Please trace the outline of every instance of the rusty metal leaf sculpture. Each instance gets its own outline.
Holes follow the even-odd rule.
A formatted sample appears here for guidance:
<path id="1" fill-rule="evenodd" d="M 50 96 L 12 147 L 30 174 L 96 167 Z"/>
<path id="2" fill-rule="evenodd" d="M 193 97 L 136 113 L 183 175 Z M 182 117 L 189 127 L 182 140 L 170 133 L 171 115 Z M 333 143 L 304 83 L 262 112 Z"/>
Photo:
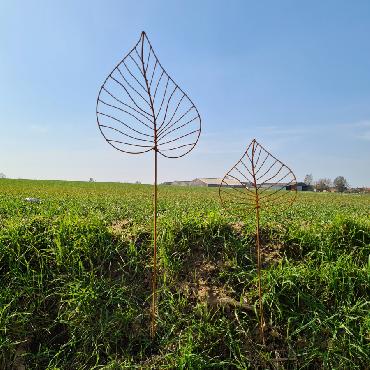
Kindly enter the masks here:
<path id="1" fill-rule="evenodd" d="M 197 143 L 201 130 L 201 120 L 197 109 L 192 101 L 167 73 L 159 61 L 145 33 L 142 32 L 140 39 L 128 54 L 123 58 L 109 75 L 101 87 L 97 101 L 97 110 L 98 124 L 102 134 L 108 143 L 118 150 L 129 154 L 140 154 L 153 150 L 165 157 L 174 158 L 182 157 L 191 151 Z"/>
<path id="2" fill-rule="evenodd" d="M 265 325 L 263 312 L 262 297 L 261 274 L 261 253 L 260 230 L 260 210 L 270 208 L 278 208 L 290 206 L 296 200 L 297 190 L 297 184 L 295 175 L 290 168 L 274 156 L 254 139 L 253 139 L 240 159 L 226 174 L 221 182 L 219 189 L 219 194 L 221 201 L 224 206 L 230 205 L 255 210 L 256 222 L 256 245 L 258 284 L 259 302 L 259 327 L 261 339 L 264 343 L 264 329 Z"/>
<path id="3" fill-rule="evenodd" d="M 198 111 L 194 104 L 188 96 L 174 81 L 162 66 L 145 32 L 142 32 L 139 40 L 126 56 L 120 61 L 106 79 L 100 89 L 97 101 L 96 112 L 99 129 L 107 142 L 116 149 L 124 153 L 137 154 L 154 151 L 154 241 L 151 314 L 151 335 L 155 336 L 156 326 L 156 310 L 157 238 L 157 154 L 170 158 L 176 158 L 183 157 L 194 148 L 199 138 L 201 130 L 201 119 Z"/>

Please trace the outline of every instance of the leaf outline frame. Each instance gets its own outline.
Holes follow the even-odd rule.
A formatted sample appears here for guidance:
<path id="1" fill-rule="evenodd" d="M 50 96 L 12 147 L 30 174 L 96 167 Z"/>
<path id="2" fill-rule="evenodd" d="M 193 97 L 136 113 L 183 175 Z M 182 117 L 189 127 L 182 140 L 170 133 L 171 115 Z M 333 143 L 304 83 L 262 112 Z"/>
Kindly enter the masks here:
<path id="1" fill-rule="evenodd" d="M 171 158 L 180 158 L 192 151 L 198 142 L 201 132 L 201 118 L 197 108 L 191 99 L 172 78 L 163 67 L 158 58 L 145 32 L 143 31 L 138 41 L 128 53 L 118 62 L 114 68 L 106 78 L 100 88 L 96 104 L 96 109 L 97 123 L 100 131 L 106 141 L 117 150 L 129 154 L 143 154 L 152 150 L 156 151 L 164 157 Z M 136 151 L 123 150 L 113 143 L 116 141 L 109 139 L 101 127 L 108 127 L 100 122 L 99 115 L 104 115 L 99 110 L 99 102 L 103 102 L 101 98 L 103 89 L 110 94 L 105 88 L 108 81 L 117 70 L 122 75 L 120 68 L 127 58 L 131 57 L 131 53 L 135 52 L 140 57 L 136 49 L 141 43 L 141 60 L 143 68 L 144 78 L 145 82 L 148 82 L 146 75 L 149 65 L 150 54 L 155 60 L 155 66 L 158 65 L 162 72 L 167 78 L 167 84 L 170 80 L 174 87 L 173 94 L 175 90 L 181 91 L 182 96 L 181 100 L 178 104 L 177 109 L 183 98 L 190 103 L 189 111 L 194 109 L 196 114 L 192 121 L 198 120 L 199 124 L 198 128 L 191 132 L 164 143 L 157 142 L 166 137 L 169 133 L 165 130 L 174 126 L 167 123 L 167 128 L 164 120 L 158 128 L 156 128 L 159 112 L 156 117 L 154 103 L 151 99 L 151 91 L 147 84 L 146 92 L 150 100 L 150 104 L 152 109 L 152 122 L 153 127 L 149 129 L 154 130 L 154 136 L 145 134 L 143 135 L 152 137 L 153 141 L 133 137 L 115 128 L 110 128 L 127 137 L 140 141 L 145 141 L 150 142 L 154 145 L 143 145 L 124 143 L 120 144 L 132 145 L 138 147 L 148 148 L 147 149 Z M 189 145 L 190 148 L 179 155 L 169 155 L 162 152 L 161 147 L 171 142 L 175 142 L 193 133 L 197 133 L 196 137 L 192 143 L 173 148 L 165 149 L 167 151 L 176 150 Z M 149 48 L 147 66 L 145 70 L 145 64 L 143 50 L 145 41 Z M 171 132 L 186 126 L 189 122 L 187 122 L 181 126 L 173 128 Z M 167 102 L 167 110 L 172 95 Z M 154 73 L 155 67 L 151 78 L 153 79 Z M 176 108 L 174 115 L 178 112 Z M 182 116 L 176 123 L 184 117 Z M 130 128 L 135 132 L 137 130 Z M 136 81 L 138 80 L 134 77 Z M 113 119 L 114 117 L 109 117 Z"/>
<path id="2" fill-rule="evenodd" d="M 292 176 L 291 180 L 284 186 L 291 186 L 293 189 L 288 190 L 279 197 L 278 196 L 275 200 L 286 195 L 291 195 L 293 192 L 293 196 L 288 203 L 286 207 L 290 206 L 295 202 L 297 195 L 297 183 L 296 176 L 290 168 L 266 149 L 254 138 L 249 144 L 242 156 L 226 174 L 221 181 L 219 188 L 219 196 L 222 206 L 226 208 L 228 205 L 227 203 L 221 194 L 222 192 L 226 193 L 231 188 L 236 190 L 227 183 L 228 176 L 232 177 L 232 180 L 238 181 L 240 185 L 238 188 L 243 188 L 243 195 L 239 195 L 239 199 L 246 197 L 247 202 L 240 202 L 232 201 L 231 203 L 235 204 L 240 207 L 240 205 L 245 205 L 250 209 L 270 207 L 270 204 L 275 198 L 268 199 L 273 195 L 284 190 L 281 188 L 276 190 L 271 194 L 267 194 L 260 198 L 260 194 L 264 193 L 269 188 L 261 189 L 265 182 L 258 184 L 253 180 L 254 168 L 259 160 L 261 152 L 265 152 L 266 156 L 260 168 L 261 169 L 269 157 L 274 162 L 261 177 L 262 178 L 277 164 L 281 165 L 281 169 L 285 168 L 288 172 L 283 178 L 273 185 L 279 185 L 281 180 L 290 175 Z M 235 170 L 248 180 L 248 178 L 238 170 L 238 164 L 242 164 L 252 178 L 252 182 L 249 178 L 248 184 L 252 186 L 254 190 L 250 190 L 247 186 L 247 182 L 240 181 L 240 179 L 230 174 Z M 251 166 L 252 173 L 243 161 L 244 158 L 248 158 L 249 163 Z M 256 164 L 253 163 L 254 157 L 254 153 L 260 148 Z M 248 152 L 252 147 L 252 157 L 249 156 Z M 269 180 L 273 179 L 276 176 L 271 176 Z M 277 176 L 281 170 L 279 170 L 276 174 Z"/>

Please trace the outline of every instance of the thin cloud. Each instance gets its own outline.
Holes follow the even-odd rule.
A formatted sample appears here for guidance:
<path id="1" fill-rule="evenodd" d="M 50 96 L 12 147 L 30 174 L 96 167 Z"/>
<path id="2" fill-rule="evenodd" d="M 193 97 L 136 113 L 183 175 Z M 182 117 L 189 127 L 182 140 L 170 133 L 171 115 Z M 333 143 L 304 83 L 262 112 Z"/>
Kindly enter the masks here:
<path id="1" fill-rule="evenodd" d="M 360 121 L 338 125 L 338 128 L 345 129 L 347 130 L 346 133 L 352 135 L 350 136 L 359 140 L 370 141 L 370 120 L 363 120 L 361 121 Z"/>
<path id="2" fill-rule="evenodd" d="M 358 138 L 366 141 L 370 141 L 370 130 L 366 131 L 360 135 L 359 134 Z"/>
<path id="3" fill-rule="evenodd" d="M 31 124 L 28 128 L 32 133 L 41 134 L 46 134 L 50 132 L 50 128 L 48 126 L 40 124 Z"/>

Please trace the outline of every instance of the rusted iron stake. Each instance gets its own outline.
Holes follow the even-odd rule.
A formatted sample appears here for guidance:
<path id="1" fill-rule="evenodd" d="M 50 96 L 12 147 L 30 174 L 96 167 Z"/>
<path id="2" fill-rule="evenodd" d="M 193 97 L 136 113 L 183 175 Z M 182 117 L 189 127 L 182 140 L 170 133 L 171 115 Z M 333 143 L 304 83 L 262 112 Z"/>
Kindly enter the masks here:
<path id="1" fill-rule="evenodd" d="M 153 265 L 152 288 L 152 293 L 151 316 L 151 337 L 154 338 L 156 333 L 156 326 L 157 306 L 156 308 L 157 300 L 157 286 L 156 288 L 157 280 L 157 149 L 154 152 L 154 238 L 153 245 L 154 243 L 153 258 Z"/>
<path id="2" fill-rule="evenodd" d="M 261 269 L 261 257 L 260 234 L 260 227 L 259 222 L 260 216 L 259 211 L 260 207 L 259 202 L 259 196 L 255 170 L 255 140 L 252 143 L 251 163 L 252 167 L 252 173 L 253 183 L 255 191 L 255 198 L 256 232 L 256 243 L 257 265 L 258 285 L 259 307 L 259 329 L 260 339 L 263 344 L 265 343 L 264 334 L 264 317 L 262 299 Z"/>
<path id="3" fill-rule="evenodd" d="M 201 130 L 201 119 L 197 109 L 191 99 L 174 81 L 162 66 L 145 32 L 142 32 L 139 40 L 126 56 L 115 67 L 105 80 L 99 91 L 96 108 L 98 126 L 102 135 L 109 144 L 121 152 L 132 154 L 141 154 L 154 150 L 154 205 L 153 236 L 153 265 L 151 289 L 150 326 L 150 334 L 153 339 L 156 333 L 156 321 L 158 313 L 157 301 L 157 226 L 158 206 L 157 202 L 158 184 L 157 172 L 158 168 L 158 154 L 168 158 L 180 158 L 189 153 L 197 144 Z"/>
<path id="4" fill-rule="evenodd" d="M 219 189 L 219 194 L 221 202 L 224 206 L 242 207 L 244 209 L 254 210 L 256 221 L 256 248 L 257 264 L 258 286 L 258 316 L 259 332 L 261 343 L 265 345 L 265 336 L 264 334 L 266 325 L 264 317 L 262 279 L 261 275 L 262 263 L 260 225 L 260 218 L 261 210 L 266 210 L 271 206 L 276 207 L 289 206 L 295 201 L 297 189 L 296 177 L 289 167 L 284 164 L 263 147 L 254 138 L 249 145 L 241 158 L 227 173 L 221 182 Z"/>

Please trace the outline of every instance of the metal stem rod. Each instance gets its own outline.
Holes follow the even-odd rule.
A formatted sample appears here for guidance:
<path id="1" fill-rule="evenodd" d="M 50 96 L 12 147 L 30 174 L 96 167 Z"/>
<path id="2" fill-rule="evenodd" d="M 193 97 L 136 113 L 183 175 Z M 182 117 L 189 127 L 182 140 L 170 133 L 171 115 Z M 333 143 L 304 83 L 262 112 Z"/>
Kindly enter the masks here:
<path id="1" fill-rule="evenodd" d="M 256 222 L 256 242 L 257 264 L 258 285 L 259 307 L 259 331 L 261 340 L 263 344 L 265 343 L 264 336 L 264 325 L 265 327 L 264 318 L 263 308 L 262 301 L 262 295 L 261 272 L 261 259 L 260 236 L 260 229 L 259 220 L 260 216 L 259 211 L 260 206 L 259 203 L 259 197 L 256 177 L 254 161 L 255 147 L 255 141 L 253 141 L 252 148 L 252 175 L 254 184 L 255 194 L 255 200 Z"/>
<path id="2" fill-rule="evenodd" d="M 154 240 L 153 263 L 152 286 L 152 297 L 151 320 L 151 336 L 154 337 L 156 333 L 156 313 L 157 309 L 156 308 L 157 296 L 156 292 L 157 270 L 157 150 L 154 150 L 154 234 L 153 238 Z"/>
<path id="3" fill-rule="evenodd" d="M 263 308 L 262 299 L 262 294 L 261 271 L 261 252 L 260 237 L 259 212 L 259 208 L 258 199 L 257 197 L 256 208 L 256 237 L 257 259 L 257 264 L 258 284 L 259 306 L 259 317 L 260 315 L 259 325 L 260 337 L 263 344 L 265 343 L 264 334 L 264 327 L 265 325 Z"/>

